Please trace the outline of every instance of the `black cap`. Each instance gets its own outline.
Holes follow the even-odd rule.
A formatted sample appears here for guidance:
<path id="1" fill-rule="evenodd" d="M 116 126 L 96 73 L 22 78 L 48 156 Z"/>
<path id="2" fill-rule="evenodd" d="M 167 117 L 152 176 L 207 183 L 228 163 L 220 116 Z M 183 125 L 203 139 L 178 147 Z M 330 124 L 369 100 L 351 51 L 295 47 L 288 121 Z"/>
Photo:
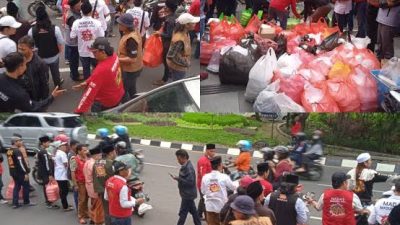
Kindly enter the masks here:
<path id="1" fill-rule="evenodd" d="M 222 163 L 222 159 L 221 156 L 217 156 L 213 157 L 210 161 L 212 166 L 214 165 L 218 165 Z"/>
<path id="2" fill-rule="evenodd" d="M 12 16 L 17 15 L 19 9 L 15 3 L 13 2 L 8 2 L 6 8 L 7 14 Z"/>
<path id="3" fill-rule="evenodd" d="M 117 174 L 122 170 L 127 169 L 131 168 L 129 167 L 131 166 L 127 165 L 124 163 L 120 161 L 114 161 L 113 164 L 114 173 Z"/>
<path id="4" fill-rule="evenodd" d="M 101 148 L 103 153 L 105 154 L 109 154 L 111 152 L 115 150 L 114 146 L 110 144 L 106 144 L 101 147 L 103 148 Z"/>
<path id="5" fill-rule="evenodd" d="M 263 192 L 263 186 L 262 186 L 260 181 L 253 181 L 255 182 L 250 183 L 247 188 L 246 191 L 247 195 L 254 199 L 258 198 Z"/>
<path id="6" fill-rule="evenodd" d="M 88 151 L 91 153 L 89 154 L 94 155 L 102 153 L 102 150 L 100 146 L 98 145 Z"/>
<path id="7" fill-rule="evenodd" d="M 97 37 L 91 46 L 90 49 L 93 50 L 95 49 L 105 51 L 107 55 L 111 55 L 113 52 L 113 48 L 112 48 L 110 43 L 107 38 L 103 37 Z"/>
<path id="8" fill-rule="evenodd" d="M 331 179 L 332 183 L 332 187 L 335 188 L 339 188 L 342 184 L 342 183 L 351 178 L 351 176 L 346 174 L 347 173 L 341 172 L 336 172 L 332 175 Z"/>
<path id="9" fill-rule="evenodd" d="M 82 1 L 80 0 L 69 0 L 68 3 L 69 6 L 72 7 L 79 3 L 80 2 Z"/>
<path id="10" fill-rule="evenodd" d="M 282 178 L 282 182 L 284 182 L 292 184 L 297 184 L 295 185 L 299 184 L 299 177 L 297 175 L 291 174 L 285 174 Z"/>
<path id="11" fill-rule="evenodd" d="M 51 141 L 50 140 L 50 137 L 46 135 L 39 138 L 40 145 L 41 144 L 47 142 Z"/>
<path id="12" fill-rule="evenodd" d="M 36 19 L 37 21 L 41 21 L 44 20 L 49 19 L 48 13 L 46 12 L 46 8 L 43 6 L 39 6 L 36 10 Z"/>
<path id="13" fill-rule="evenodd" d="M 208 143 L 210 144 L 206 144 L 206 148 L 207 150 L 210 149 L 215 149 L 215 144 L 214 144 Z"/>
<path id="14" fill-rule="evenodd" d="M 257 164 L 257 172 L 267 172 L 269 170 L 269 166 L 268 163 L 264 162 L 262 163 Z"/>

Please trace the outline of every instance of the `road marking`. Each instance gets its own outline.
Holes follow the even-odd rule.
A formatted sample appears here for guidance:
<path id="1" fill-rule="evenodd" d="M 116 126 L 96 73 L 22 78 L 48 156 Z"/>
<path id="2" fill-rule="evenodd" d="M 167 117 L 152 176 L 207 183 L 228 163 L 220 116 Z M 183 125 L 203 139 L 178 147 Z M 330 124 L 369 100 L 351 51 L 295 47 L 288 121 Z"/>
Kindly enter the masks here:
<path id="1" fill-rule="evenodd" d="M 162 167 L 171 168 L 175 168 L 175 169 L 179 167 L 175 166 L 172 166 L 163 164 L 151 163 L 143 163 L 146 165 L 158 166 Z"/>
<path id="2" fill-rule="evenodd" d="M 332 187 L 332 185 L 322 184 L 318 184 L 316 185 L 328 187 Z M 382 193 L 384 193 L 386 191 L 374 190 L 373 191 L 373 192 Z"/>
<path id="3" fill-rule="evenodd" d="M 191 151 L 193 148 L 193 144 L 186 144 L 182 143 L 181 145 L 181 149 Z"/>
<path id="4" fill-rule="evenodd" d="M 60 68 L 59 71 L 61 73 L 63 73 L 70 72 L 70 68 L 68 67 L 64 68 Z M 84 69 L 82 67 L 78 67 L 78 70 L 81 71 Z"/>
<path id="5" fill-rule="evenodd" d="M 343 159 L 342 162 L 341 166 L 344 167 L 355 168 L 357 165 L 357 161 L 353 160 Z"/>
<path id="6" fill-rule="evenodd" d="M 143 139 L 141 139 L 140 142 L 141 145 L 145 145 L 150 146 L 151 140 Z"/>
<path id="7" fill-rule="evenodd" d="M 170 142 L 161 141 L 160 146 L 162 148 L 171 148 L 172 143 Z"/>
<path id="8" fill-rule="evenodd" d="M 239 155 L 240 151 L 239 149 L 235 148 L 229 148 L 227 152 L 227 155 L 232 155 L 236 156 Z"/>
<path id="9" fill-rule="evenodd" d="M 382 172 L 390 172 L 395 171 L 395 165 L 390 164 L 378 163 L 377 162 L 376 170 Z"/>
<path id="10" fill-rule="evenodd" d="M 318 220 L 322 220 L 322 218 L 320 217 L 310 216 L 310 219 Z"/>

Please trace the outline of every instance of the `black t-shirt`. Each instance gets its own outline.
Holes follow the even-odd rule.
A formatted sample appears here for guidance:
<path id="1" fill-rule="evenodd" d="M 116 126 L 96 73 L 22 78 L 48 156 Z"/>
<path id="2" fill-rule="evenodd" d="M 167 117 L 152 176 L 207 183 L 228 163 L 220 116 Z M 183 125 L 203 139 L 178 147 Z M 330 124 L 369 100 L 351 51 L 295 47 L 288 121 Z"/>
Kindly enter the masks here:
<path id="1" fill-rule="evenodd" d="M 22 177 L 29 173 L 30 171 L 25 161 L 21 152 L 18 148 L 13 148 L 15 147 L 8 149 L 7 153 L 7 157 L 10 175 L 13 177 Z"/>
<path id="2" fill-rule="evenodd" d="M 0 112 L 5 112 L 26 111 L 30 112 L 35 111 L 43 111 L 44 107 L 45 107 L 51 103 L 53 99 L 52 95 L 46 99 L 42 101 L 31 101 L 30 97 L 28 93 L 20 84 L 18 80 L 10 77 L 4 73 L 0 75 Z"/>
<path id="3" fill-rule="evenodd" d="M 388 218 L 390 225 L 400 225 L 400 205 L 398 205 L 394 207 L 390 213 Z"/>

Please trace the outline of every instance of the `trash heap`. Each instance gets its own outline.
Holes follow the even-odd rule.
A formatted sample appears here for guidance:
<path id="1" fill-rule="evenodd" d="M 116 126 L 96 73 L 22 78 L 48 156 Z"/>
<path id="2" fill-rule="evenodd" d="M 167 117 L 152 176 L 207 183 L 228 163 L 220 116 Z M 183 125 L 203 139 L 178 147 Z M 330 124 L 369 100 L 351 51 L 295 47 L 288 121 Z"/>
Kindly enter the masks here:
<path id="1" fill-rule="evenodd" d="M 370 38 L 358 38 L 340 33 L 338 27 L 329 27 L 324 20 L 314 23 L 302 23 L 296 20 L 290 22 L 291 29 L 283 31 L 279 26 L 259 19 L 255 14 L 244 27 L 234 18 L 225 18 L 209 22 L 209 37 L 202 40 L 201 45 L 201 64 L 206 65 L 208 71 L 219 74 L 220 82 L 226 84 L 246 85 L 245 99 L 255 104 L 253 105 L 255 112 L 373 112 L 379 110 L 377 78 L 371 75 L 371 71 L 380 70 L 380 63 L 374 54 L 366 48 Z"/>

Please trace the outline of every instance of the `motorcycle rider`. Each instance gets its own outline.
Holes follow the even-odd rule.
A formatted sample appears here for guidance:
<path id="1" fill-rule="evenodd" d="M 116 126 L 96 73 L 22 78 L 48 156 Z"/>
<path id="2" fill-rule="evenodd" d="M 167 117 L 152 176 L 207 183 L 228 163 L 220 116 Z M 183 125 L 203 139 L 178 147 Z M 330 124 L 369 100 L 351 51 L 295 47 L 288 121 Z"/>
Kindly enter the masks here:
<path id="1" fill-rule="evenodd" d="M 47 208 L 59 209 L 60 207 L 48 201 L 48 198 L 46 192 L 46 185 L 50 182 L 51 182 L 55 181 L 54 176 L 54 163 L 52 155 L 46 150 L 50 145 L 50 138 L 46 135 L 39 138 L 39 151 L 37 155 L 37 156 L 38 178 L 42 180 L 43 181 L 42 186 L 43 184 L 43 191 Z"/>
<path id="2" fill-rule="evenodd" d="M 117 135 L 118 137 L 113 141 L 115 144 L 121 141 L 125 142 L 127 151 L 130 152 L 132 152 L 131 141 L 128 132 L 128 128 L 126 126 L 118 125 L 116 126 L 114 126 L 114 131 Z"/>
<path id="3" fill-rule="evenodd" d="M 355 213 L 368 213 L 368 210 L 364 210 L 361 204 L 360 200 L 357 195 L 347 189 L 349 185 L 348 180 L 350 176 L 343 172 L 336 172 L 331 176 L 332 185 L 333 189 L 326 189 L 319 199 L 318 202 L 314 200 L 309 200 L 309 203 L 313 205 L 315 209 L 319 211 L 323 209 L 322 218 L 322 225 L 356 225 L 356 220 L 354 216 Z"/>
<path id="4" fill-rule="evenodd" d="M 289 149 L 284 146 L 277 146 L 273 149 L 276 153 L 278 158 L 278 162 L 275 167 L 271 162 L 269 166 L 274 176 L 273 184 L 274 190 L 278 188 L 279 186 L 280 180 L 282 176 L 285 172 L 290 174 L 293 170 L 293 165 L 289 157 Z"/>
<path id="5" fill-rule="evenodd" d="M 381 225 L 386 224 L 390 213 L 395 206 L 400 205 L 400 181 L 395 182 L 395 187 L 393 195 L 387 198 L 382 198 L 377 201 L 374 207 L 371 208 L 371 214 L 369 215 L 368 222 L 370 224 L 377 224 Z"/>
<path id="6" fill-rule="evenodd" d="M 296 166 L 301 166 L 302 164 L 302 154 L 306 152 L 308 147 L 306 140 L 306 134 L 302 132 L 300 132 L 296 134 L 296 142 L 292 152 L 291 153 L 291 159 L 296 162 Z"/>
<path id="7" fill-rule="evenodd" d="M 298 172 L 304 172 L 308 171 L 308 165 L 310 165 L 313 161 L 318 159 L 322 157 L 323 153 L 323 144 L 321 138 L 322 132 L 318 130 L 317 130 L 313 132 L 312 140 L 312 144 L 310 148 L 306 150 L 306 151 L 302 156 L 302 166 L 295 171 Z"/>
<path id="8" fill-rule="evenodd" d="M 127 179 L 128 183 L 131 180 L 138 178 L 138 174 L 136 170 L 138 163 L 136 158 L 132 153 L 128 151 L 126 144 L 124 141 L 119 141 L 116 145 L 117 153 L 118 155 L 115 160 L 118 161 L 120 161 L 129 166 L 130 166 L 131 173 Z"/>
<path id="9" fill-rule="evenodd" d="M 97 137 L 98 135 L 103 142 L 104 143 L 111 145 L 113 145 L 113 141 L 112 140 L 109 136 L 109 130 L 106 128 L 99 128 L 96 133 L 97 133 Z"/>
<path id="10" fill-rule="evenodd" d="M 240 177 L 245 174 L 248 174 L 251 168 L 251 165 L 250 167 L 252 157 L 250 151 L 252 147 L 252 145 L 250 141 L 246 140 L 241 140 L 235 145 L 239 148 L 240 152 L 239 155 L 236 159 L 235 162 L 229 167 L 236 167 L 237 171 L 237 174 L 233 173 L 232 173 L 231 177 L 235 177 L 236 176 Z"/>
<path id="11" fill-rule="evenodd" d="M 307 224 L 309 213 L 308 209 L 304 201 L 300 199 L 300 198 L 296 190 L 299 186 L 299 177 L 296 175 L 290 174 L 286 174 L 282 177 L 282 181 L 278 190 L 272 193 L 265 198 L 264 206 L 268 206 L 274 212 L 277 221 L 277 225 L 286 225 Z"/>

